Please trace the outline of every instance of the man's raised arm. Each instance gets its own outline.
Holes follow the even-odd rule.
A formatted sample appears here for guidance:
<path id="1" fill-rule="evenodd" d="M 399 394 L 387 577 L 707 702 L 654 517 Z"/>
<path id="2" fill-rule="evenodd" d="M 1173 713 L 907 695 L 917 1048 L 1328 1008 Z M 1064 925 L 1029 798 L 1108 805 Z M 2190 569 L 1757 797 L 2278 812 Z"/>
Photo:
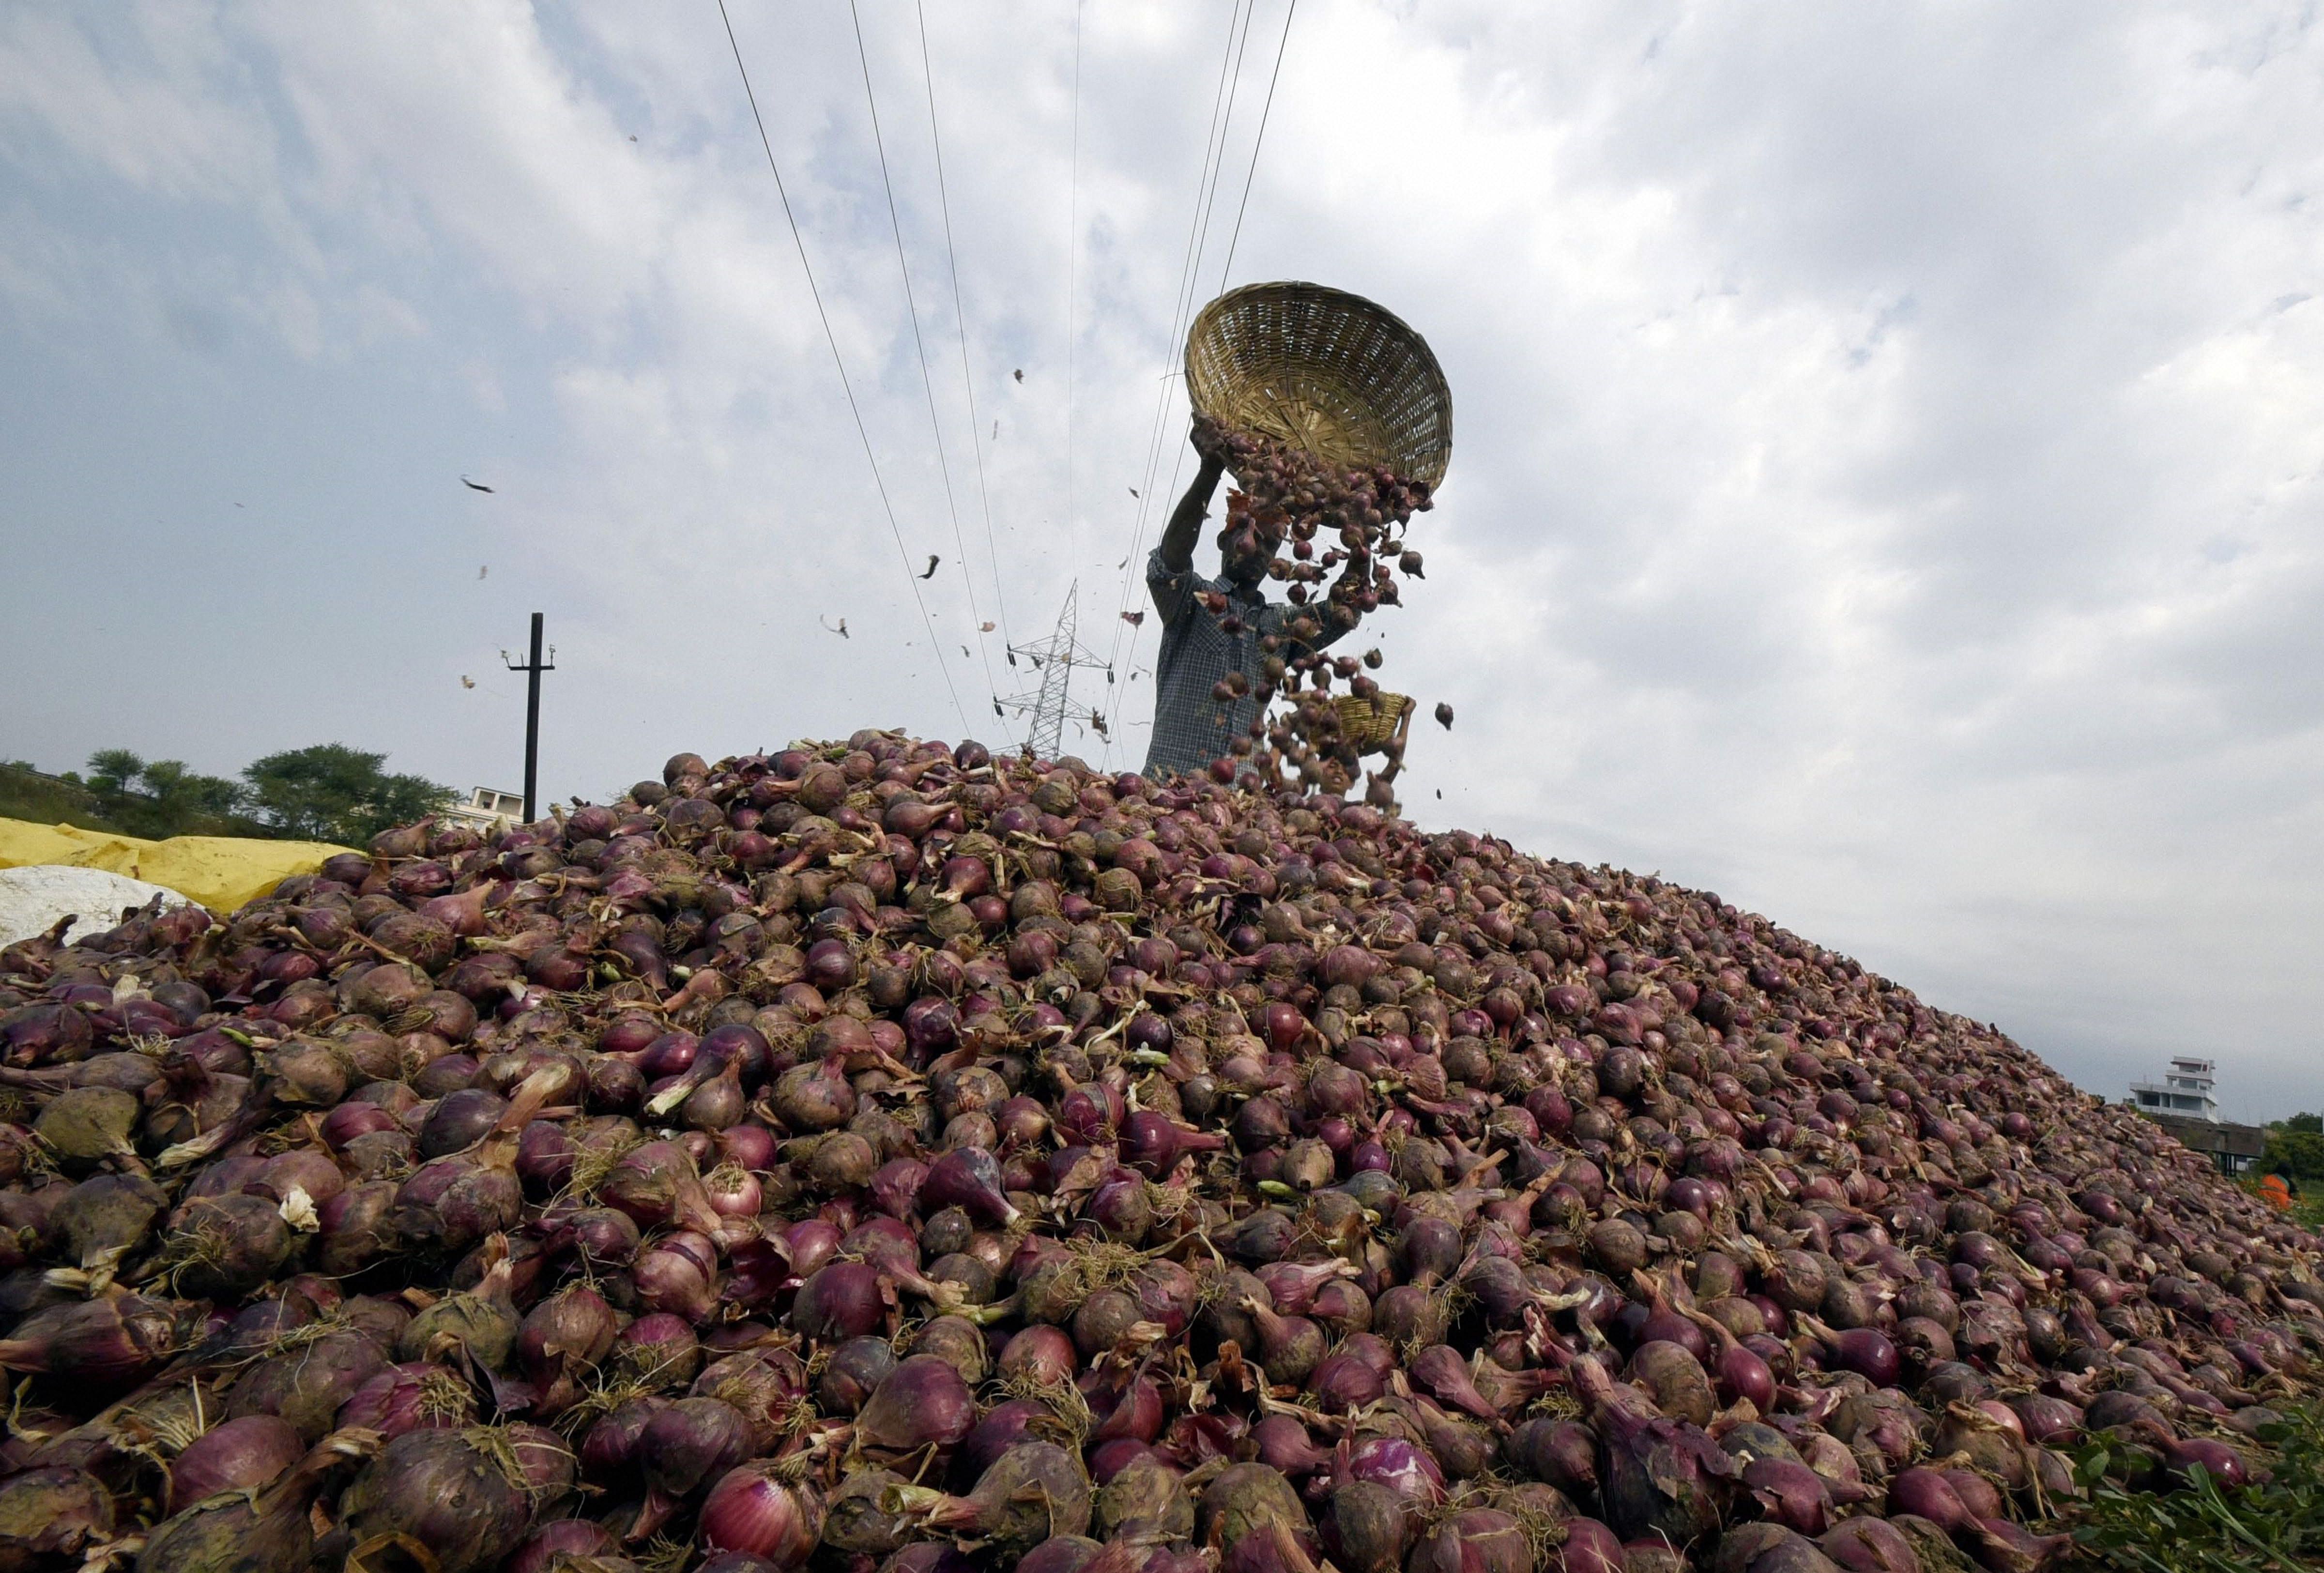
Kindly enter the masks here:
<path id="1" fill-rule="evenodd" d="M 1179 501 L 1157 546 L 1161 566 L 1174 575 L 1191 568 L 1193 551 L 1211 499 L 1224 471 L 1223 456 L 1204 454 L 1199 472 Z"/>

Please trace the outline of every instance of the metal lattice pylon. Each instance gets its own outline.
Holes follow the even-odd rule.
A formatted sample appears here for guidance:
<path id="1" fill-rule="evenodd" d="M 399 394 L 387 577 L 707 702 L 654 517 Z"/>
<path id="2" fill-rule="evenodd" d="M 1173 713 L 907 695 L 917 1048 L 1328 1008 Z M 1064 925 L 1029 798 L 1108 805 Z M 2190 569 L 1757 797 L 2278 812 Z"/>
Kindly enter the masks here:
<path id="1" fill-rule="evenodd" d="M 1070 721 L 1104 738 L 1109 735 L 1109 724 L 1102 711 L 1073 702 L 1071 691 L 1072 674 L 1075 668 L 1107 669 L 1107 664 L 1077 642 L 1077 602 L 1078 580 L 1070 587 L 1054 631 L 1045 641 L 1008 648 L 1012 666 L 1020 658 L 1030 662 L 1038 676 L 1035 687 L 1007 698 L 994 697 L 995 714 L 1013 713 L 1028 718 L 1021 746 L 1038 758 L 1056 759 L 1062 749 L 1065 723 Z"/>

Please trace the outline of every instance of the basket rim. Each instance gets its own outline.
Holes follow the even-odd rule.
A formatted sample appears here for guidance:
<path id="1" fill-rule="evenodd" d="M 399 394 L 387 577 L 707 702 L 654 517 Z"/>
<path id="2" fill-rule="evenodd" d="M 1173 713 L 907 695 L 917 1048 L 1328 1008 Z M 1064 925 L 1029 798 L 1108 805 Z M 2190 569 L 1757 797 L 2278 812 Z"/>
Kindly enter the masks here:
<path id="1" fill-rule="evenodd" d="M 1411 478 L 1439 487 L 1449 464 L 1452 435 L 1452 410 L 1449 383 L 1428 341 L 1396 313 L 1369 299 L 1338 288 L 1304 281 L 1287 280 L 1248 283 L 1222 292 L 1204 305 L 1189 326 L 1181 367 L 1192 410 L 1197 417 L 1217 413 L 1202 397 L 1202 383 L 1195 373 L 1196 352 L 1219 317 L 1251 299 L 1269 297 L 1321 300 L 1354 315 L 1369 317 L 1407 343 L 1415 353 L 1416 374 L 1423 380 L 1437 428 L 1436 453 Z"/>

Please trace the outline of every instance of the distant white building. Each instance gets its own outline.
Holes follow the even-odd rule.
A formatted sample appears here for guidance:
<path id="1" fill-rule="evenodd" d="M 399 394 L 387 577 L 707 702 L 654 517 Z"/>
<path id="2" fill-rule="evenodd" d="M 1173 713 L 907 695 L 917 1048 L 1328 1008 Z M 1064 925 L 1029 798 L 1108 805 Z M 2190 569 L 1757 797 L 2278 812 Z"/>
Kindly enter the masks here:
<path id="1" fill-rule="evenodd" d="M 2218 1122 L 2219 1109 L 2214 1094 L 2216 1062 L 2202 1058 L 2174 1057 L 2163 1081 L 2134 1081 L 2131 1085 L 2133 1105 L 2144 1111 L 2178 1115 L 2182 1118 Z"/>
<path id="2" fill-rule="evenodd" d="M 485 833 L 521 823 L 523 812 L 522 795 L 479 786 L 474 787 L 466 799 L 447 806 L 438 815 L 441 821 Z"/>

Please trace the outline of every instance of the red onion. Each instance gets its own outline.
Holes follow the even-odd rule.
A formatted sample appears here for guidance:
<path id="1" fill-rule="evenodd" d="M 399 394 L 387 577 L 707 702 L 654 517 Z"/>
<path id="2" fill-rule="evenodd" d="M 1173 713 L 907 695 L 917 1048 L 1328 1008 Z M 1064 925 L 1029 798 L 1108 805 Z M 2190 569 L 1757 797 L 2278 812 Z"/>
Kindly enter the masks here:
<path id="1" fill-rule="evenodd" d="M 881 1506 L 887 1512 L 910 1514 L 931 1528 L 970 1531 L 1003 1551 L 1021 1552 L 1057 1535 L 1077 1535 L 1089 1526 L 1092 1494 L 1088 1479 L 1077 1458 L 1051 1443 L 1034 1441 L 1014 1448 L 984 1470 L 967 1496 L 955 1498 L 919 1487 L 893 1486 L 882 1493 Z"/>
<path id="2" fill-rule="evenodd" d="M 1979 1563 L 1993 1573 L 2037 1573 L 2061 1558 L 2074 1544 L 2071 1535 L 2036 1536 L 2020 1526 L 1997 1517 L 1973 1521 L 1967 1533 L 1958 1537 L 1972 1546 Z"/>
<path id="3" fill-rule="evenodd" d="M 701 1507 L 699 1522 L 703 1543 L 715 1552 L 740 1552 L 762 1557 L 778 1568 L 796 1568 L 806 1560 L 822 1533 L 823 1515 L 820 1502 L 810 1488 L 784 1481 L 779 1464 L 764 1461 L 735 1467 L 712 1486 Z"/>
<path id="4" fill-rule="evenodd" d="M 1267 1289 L 1273 1308 L 1288 1315 L 1306 1314 L 1318 1290 L 1335 1280 L 1354 1275 L 1356 1270 L 1342 1260 L 1323 1262 L 1279 1262 L 1265 1264 L 1254 1274 Z"/>
<path id="5" fill-rule="evenodd" d="M 138 1562 L 151 1573 L 232 1566 L 289 1568 L 309 1566 L 314 1553 L 313 1508 L 330 1472 L 346 1458 L 362 1457 L 369 1440 L 350 1435 L 320 1445 L 255 1493 L 226 1492 L 208 1497 L 157 1524 L 148 1535 Z M 90 1525 L 70 1504 L 51 1500 L 26 1505 L 38 1514 L 31 1522 L 74 1528 Z M 13 1495 L 23 1483 L 36 1482 L 51 1472 L 34 1469 L 0 1487 L 0 1495 Z M 361 1505 L 353 1486 L 339 1505 Z"/>
<path id="6" fill-rule="evenodd" d="M 1709 1424 L 1717 1406 L 1708 1376 L 1693 1356 L 1682 1345 L 1666 1341 L 1649 1341 L 1640 1345 L 1624 1373 L 1626 1381 L 1645 1388 L 1664 1415 L 1700 1426 Z"/>
<path id="7" fill-rule="evenodd" d="M 770 1169 L 776 1158 L 777 1146 L 774 1134 L 759 1125 L 737 1124 L 717 1133 L 717 1145 L 727 1161 L 749 1172 L 757 1173 Z"/>
<path id="8" fill-rule="evenodd" d="M 672 1498 L 687 1498 L 750 1456 L 758 1444 L 751 1421 L 732 1405 L 713 1397 L 688 1397 L 657 1410 L 647 1419 L 635 1444 L 635 1459 L 649 1485 Z"/>
<path id="9" fill-rule="evenodd" d="M 667 1312 L 654 1312 L 639 1317 L 617 1336 L 613 1357 L 616 1369 L 623 1377 L 666 1388 L 684 1385 L 693 1380 L 700 1363 L 700 1348 L 693 1329 L 684 1319 Z"/>
<path id="10" fill-rule="evenodd" d="M 1392 1573 L 1403 1564 L 1414 1526 L 1411 1506 L 1406 1498 L 1385 1486 L 1370 1481 L 1351 1480 L 1336 1484 L 1317 1520 L 1323 1547 L 1343 1573 Z"/>
<path id="11" fill-rule="evenodd" d="M 1594 1519 L 1577 1517 L 1567 1523 L 1563 1552 L 1564 1573 L 1626 1573 L 1626 1560 L 1621 1541 L 1607 1525 Z"/>
<path id="12" fill-rule="evenodd" d="M 1053 1423 L 1055 1412 L 1047 1403 L 1034 1399 L 1014 1399 L 996 1403 L 979 1419 L 960 1442 L 957 1458 L 961 1468 L 980 1473 L 1012 1448 L 1036 1437 L 1036 1426 Z"/>
<path id="13" fill-rule="evenodd" d="M 713 1210 L 723 1218 L 753 1218 L 761 1210 L 762 1189 L 757 1178 L 741 1166 L 729 1164 L 715 1170 L 704 1179 L 706 1194 Z"/>
<path id="14" fill-rule="evenodd" d="M 1427 1506 L 1442 1501 L 1445 1485 L 1442 1470 L 1427 1451 L 1398 1437 L 1372 1437 L 1355 1445 L 1341 1467 L 1347 1478 L 1365 1480 L 1386 1486 L 1413 1503 Z"/>
<path id="15" fill-rule="evenodd" d="M 617 1543 L 612 1534 L 596 1523 L 586 1519 L 556 1519 L 539 1525 L 506 1560 L 504 1573 L 549 1573 L 565 1561 L 597 1558 L 613 1553 Z"/>
<path id="16" fill-rule="evenodd" d="M 697 1323 L 706 1319 L 716 1305 L 717 1258 L 715 1246 L 704 1236 L 682 1229 L 654 1243 L 639 1255 L 632 1267 L 641 1302 L 652 1311 L 671 1313 Z"/>
<path id="17" fill-rule="evenodd" d="M 914 1159 L 899 1157 L 890 1161 L 873 1174 L 869 1189 L 874 1204 L 891 1217 L 907 1219 L 914 1213 L 928 1172 L 927 1165 Z"/>
<path id="18" fill-rule="evenodd" d="M 170 1472 L 170 1511 L 173 1513 L 221 1491 L 254 1491 L 272 1482 L 306 1453 L 307 1445 L 295 1428 L 277 1417 L 261 1414 L 222 1421 L 191 1442 L 171 1462 Z"/>
<path id="19" fill-rule="evenodd" d="M 1259 1460 L 1289 1476 L 1303 1476 L 1328 1467 L 1333 1462 L 1332 1453 L 1315 1448 L 1305 1425 L 1289 1414 L 1268 1415 L 1251 1428 L 1250 1438 L 1258 1449 Z"/>
<path id="20" fill-rule="evenodd" d="M 1378 1371 L 1370 1363 L 1344 1352 L 1326 1355 L 1316 1366 L 1306 1385 L 1326 1412 L 1343 1413 L 1379 1400 L 1387 1385 Z"/>
<path id="21" fill-rule="evenodd" d="M 1835 1364 L 1841 1369 L 1853 1371 L 1879 1386 L 1893 1386 L 1901 1376 L 1902 1359 L 1893 1340 L 1876 1329 L 1861 1328 L 1836 1330 L 1811 1317 L 1803 1316 L 1798 1320 L 1830 1349 Z"/>
<path id="22" fill-rule="evenodd" d="M 578 1378 L 590 1371 L 611 1351 L 619 1329 L 617 1314 L 602 1296 L 584 1283 L 572 1283 L 545 1299 L 526 1316 L 516 1337 L 516 1354 L 533 1383 L 545 1389 L 560 1377 Z"/>
<path id="23" fill-rule="evenodd" d="M 1819 1547 L 1830 1559 L 1849 1573 L 1921 1573 L 1922 1564 L 1905 1534 L 1883 1518 L 1862 1515 L 1843 1520 L 1820 1537 Z"/>
<path id="24" fill-rule="evenodd" d="M 863 1262 L 838 1261 L 819 1269 L 804 1282 L 789 1314 L 793 1326 L 808 1338 L 835 1342 L 868 1334 L 884 1320 L 885 1311 L 878 1271 Z"/>
<path id="25" fill-rule="evenodd" d="M 122 1299 L 51 1307 L 19 1321 L 11 1338 L 0 1341 L 0 1366 L 17 1371 L 48 1372 L 105 1384 L 124 1384 L 157 1367 L 177 1346 L 179 1325 L 168 1307 L 132 1295 Z"/>
<path id="26" fill-rule="evenodd" d="M 789 1225 L 780 1234 L 780 1247 L 789 1262 L 793 1274 L 803 1278 L 815 1273 L 837 1253 L 844 1232 L 825 1219 L 810 1218 Z"/>
<path id="27" fill-rule="evenodd" d="M 897 1364 L 897 1356 L 888 1340 L 874 1336 L 848 1339 L 834 1349 L 816 1388 L 823 1408 L 834 1413 L 851 1415 L 858 1412 L 872 1393 Z"/>
<path id="28" fill-rule="evenodd" d="M 785 1125 L 796 1132 L 826 1130 L 845 1124 L 856 1108 L 856 1098 L 841 1060 L 835 1057 L 796 1066 L 778 1079 L 770 1100 Z"/>
<path id="29" fill-rule="evenodd" d="M 1019 1213 L 1001 1194 L 1000 1168 L 990 1154 L 978 1147 L 956 1147 L 942 1154 L 930 1167 L 920 1189 L 921 1205 L 927 1208 L 961 1207 L 986 1220 L 1005 1226 L 1015 1224 Z"/>
<path id="30" fill-rule="evenodd" d="M 1752 1459 L 1742 1470 L 1742 1483 L 1757 1500 L 1766 1517 L 1809 1537 L 1823 1533 L 1831 1512 L 1831 1493 L 1823 1478 L 1802 1462 L 1773 1457 Z"/>
<path id="31" fill-rule="evenodd" d="M 643 1397 L 622 1402 L 590 1425 L 581 1440 L 578 1461 L 584 1477 L 613 1489 L 633 1488 L 643 1482 L 639 1452 L 645 1431 L 653 1419 L 670 1406 L 668 1399 Z"/>
<path id="32" fill-rule="evenodd" d="M 2174 1440 L 2167 1449 L 2166 1465 L 2174 1475 L 2187 1476 L 2199 1467 L 2223 1487 L 2235 1488 L 2249 1483 L 2251 1472 L 2241 1452 L 2230 1445 L 2214 1439 L 2198 1437 Z"/>
<path id="33" fill-rule="evenodd" d="M 642 1227 L 650 1228 L 674 1223 L 715 1235 L 719 1219 L 703 1191 L 694 1161 L 678 1143 L 662 1140 L 637 1147 L 622 1156 L 598 1184 L 598 1194 L 606 1203 L 628 1214 Z"/>
<path id="34" fill-rule="evenodd" d="M 1151 1110 L 1139 1110 L 1124 1117 L 1121 1132 L 1121 1154 L 1125 1162 L 1152 1177 L 1162 1178 L 1175 1167 L 1181 1154 L 1214 1150 L 1225 1145 L 1225 1137 L 1216 1133 L 1202 1133 L 1186 1128 Z"/>
<path id="35" fill-rule="evenodd" d="M 997 1362 L 997 1373 L 1005 1378 L 1025 1378 L 1045 1386 L 1071 1378 L 1078 1364 L 1073 1341 L 1061 1329 L 1036 1323 L 1014 1334 L 1001 1350 Z"/>
<path id="36" fill-rule="evenodd" d="M 944 1446 L 959 1441 L 975 1421 L 975 1405 L 973 1394 L 954 1366 L 936 1356 L 917 1355 L 901 1361 L 878 1386 L 856 1420 L 856 1434 L 862 1445 L 894 1454 L 908 1453 L 931 1445 Z"/>
<path id="37" fill-rule="evenodd" d="M 1433 1528 L 1416 1546 L 1406 1565 L 1407 1573 L 1533 1573 L 1534 1558 L 1524 1530 L 1510 1513 L 1489 1508 L 1474 1508 L 1454 1513 Z"/>
<path id="38" fill-rule="evenodd" d="M 1973 1521 L 1968 1507 L 1961 1502 L 1952 1485 L 1937 1470 L 1918 1467 L 1903 1470 L 1889 1486 L 1889 1504 L 1892 1510 L 1926 1519 L 1950 1532 L 1967 1529 Z"/>
<path id="39" fill-rule="evenodd" d="M 510 1467 L 505 1447 L 484 1431 L 416 1430 L 392 1440 L 348 1487 L 341 1503 L 347 1532 L 357 1545 L 381 1535 L 402 1535 L 427 1552 L 444 1573 L 470 1573 L 496 1564 L 524 1532 L 531 1518 L 528 1483 Z"/>
<path id="40" fill-rule="evenodd" d="M 1501 1412 L 1477 1390 L 1469 1364 L 1454 1350 L 1442 1344 L 1429 1347 L 1412 1358 L 1409 1366 L 1412 1376 L 1443 1403 L 1489 1421 L 1499 1421 Z"/>
<path id="41" fill-rule="evenodd" d="M 1683 1543 L 1716 1526 L 1721 1517 L 1733 1464 L 1708 1436 L 1690 1425 L 1663 1417 L 1628 1388 L 1616 1386 L 1594 1361 L 1577 1358 L 1567 1369 L 1603 1440 L 1600 1489 L 1613 1527 L 1637 1534 L 1652 1532 Z"/>
<path id="42" fill-rule="evenodd" d="M 475 1401 L 467 1385 L 450 1371 L 431 1363 L 414 1362 L 389 1367 L 366 1381 L 337 1410 L 337 1425 L 376 1432 L 389 1440 L 420 1428 L 452 1429 L 474 1422 Z"/>

